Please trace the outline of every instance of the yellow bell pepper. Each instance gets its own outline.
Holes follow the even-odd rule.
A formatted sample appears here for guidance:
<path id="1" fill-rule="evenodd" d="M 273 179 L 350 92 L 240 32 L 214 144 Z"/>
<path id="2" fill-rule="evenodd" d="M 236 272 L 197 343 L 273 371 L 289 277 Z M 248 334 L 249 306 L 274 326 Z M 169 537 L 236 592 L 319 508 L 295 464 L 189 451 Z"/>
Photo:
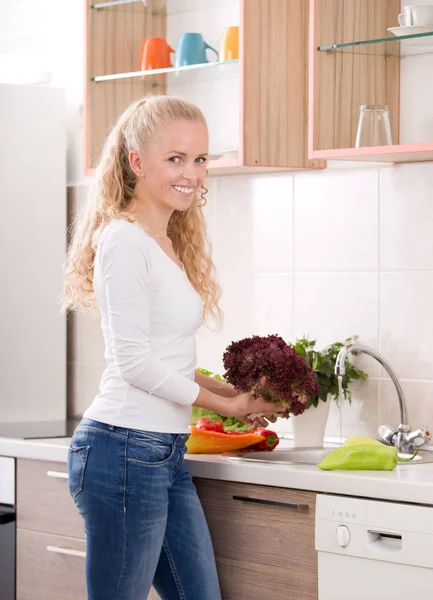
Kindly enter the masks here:
<path id="1" fill-rule="evenodd" d="M 191 434 L 186 443 L 188 449 L 187 454 L 197 453 L 202 454 L 213 453 L 217 454 L 228 451 L 242 449 L 262 441 L 266 438 L 258 434 L 248 433 L 243 433 L 239 435 L 235 435 L 204 430 L 191 425 L 189 427 Z"/>

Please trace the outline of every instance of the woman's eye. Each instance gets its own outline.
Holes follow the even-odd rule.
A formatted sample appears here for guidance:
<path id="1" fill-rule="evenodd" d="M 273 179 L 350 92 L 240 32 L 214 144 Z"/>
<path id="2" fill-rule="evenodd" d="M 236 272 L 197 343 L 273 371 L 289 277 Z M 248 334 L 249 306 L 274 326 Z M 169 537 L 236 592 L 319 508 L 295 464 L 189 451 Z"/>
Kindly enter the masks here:
<path id="1" fill-rule="evenodd" d="M 207 159 L 203 157 L 200 157 L 196 159 L 196 162 L 200 162 L 198 163 L 201 164 L 205 163 Z"/>
<path id="2" fill-rule="evenodd" d="M 169 161 L 174 163 L 177 164 L 179 160 L 180 162 L 180 157 L 176 156 L 173 156 L 168 159 Z"/>

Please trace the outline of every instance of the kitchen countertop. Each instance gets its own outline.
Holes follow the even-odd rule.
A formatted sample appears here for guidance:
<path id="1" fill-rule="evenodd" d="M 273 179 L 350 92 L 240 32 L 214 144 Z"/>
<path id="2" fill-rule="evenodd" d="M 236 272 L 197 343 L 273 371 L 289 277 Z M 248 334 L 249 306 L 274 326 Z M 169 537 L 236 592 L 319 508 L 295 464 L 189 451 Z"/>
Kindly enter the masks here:
<path id="1" fill-rule="evenodd" d="M 220 455 L 197 455 L 186 455 L 190 472 L 195 477 L 221 480 L 331 493 L 336 494 L 433 505 L 433 463 L 400 465 L 392 472 L 376 471 L 321 471 L 318 467 L 309 465 L 284 465 L 230 461 Z M 0 456 L 8 456 L 66 463 L 70 438 L 58 438 L 27 440 L 0 437 Z M 291 447 L 292 443 L 288 440 L 281 440 L 279 447 Z"/>

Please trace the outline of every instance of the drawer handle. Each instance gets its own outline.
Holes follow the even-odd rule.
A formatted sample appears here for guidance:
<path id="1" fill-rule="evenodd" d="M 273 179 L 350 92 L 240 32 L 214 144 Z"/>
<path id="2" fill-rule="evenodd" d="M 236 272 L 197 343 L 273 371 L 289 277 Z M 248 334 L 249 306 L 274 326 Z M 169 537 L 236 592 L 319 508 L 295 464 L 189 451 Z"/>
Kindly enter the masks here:
<path id="1" fill-rule="evenodd" d="M 254 498 L 239 496 L 232 496 L 233 500 L 268 505 L 277 506 L 291 509 L 296 510 L 307 510 L 310 506 L 307 504 L 294 504 L 282 502 Z"/>
<path id="2" fill-rule="evenodd" d="M 47 551 L 56 553 L 84 558 L 86 557 L 86 552 L 82 551 L 65 548 L 54 546 L 47 546 L 46 549 Z"/>
<path id="3" fill-rule="evenodd" d="M 64 472 L 51 471 L 47 471 L 47 476 L 55 478 L 66 479 L 68 479 L 68 473 Z"/>

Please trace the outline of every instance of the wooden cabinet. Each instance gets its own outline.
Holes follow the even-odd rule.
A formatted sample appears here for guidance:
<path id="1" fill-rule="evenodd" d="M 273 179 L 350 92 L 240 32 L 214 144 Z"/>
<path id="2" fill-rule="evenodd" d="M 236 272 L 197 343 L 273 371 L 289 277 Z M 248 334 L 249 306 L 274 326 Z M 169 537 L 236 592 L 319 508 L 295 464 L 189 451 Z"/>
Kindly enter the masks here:
<path id="1" fill-rule="evenodd" d="M 304 0 L 190 0 L 186 3 L 175 0 L 147 0 L 144 7 L 142 2 L 105 3 L 100 6 L 92 0 L 86 0 L 87 60 L 85 115 L 85 172 L 91 174 L 107 133 L 125 107 L 148 92 L 183 96 L 200 106 L 208 122 L 210 135 L 210 150 L 215 159 L 210 161 L 209 173 L 223 173 L 323 167 L 324 161 L 307 157 L 308 87 L 308 3 Z M 239 59 L 233 61 L 143 72 L 138 70 L 141 44 L 144 37 L 165 37 L 174 48 L 180 34 L 187 31 L 201 32 L 206 42 L 218 49 L 224 26 L 240 27 Z"/>
<path id="2" fill-rule="evenodd" d="M 365 161 L 402 162 L 433 160 L 433 109 L 430 99 L 433 88 L 429 75 L 433 66 L 433 28 L 402 28 L 397 27 L 401 4 L 400 0 L 310 0 L 309 153 L 310 158 Z M 388 120 L 390 128 L 386 134 Z"/>
<path id="3" fill-rule="evenodd" d="M 213 541 L 223 600 L 261 600 L 268 596 L 275 600 L 317 600 L 317 557 L 314 545 L 315 503 L 316 495 L 312 492 L 212 480 L 194 479 L 203 506 Z M 17 600 L 85 600 L 85 538 L 82 521 L 68 492 L 65 464 L 33 460 L 17 459 Z M 147 600 L 160 600 L 153 589 Z"/>
<path id="4" fill-rule="evenodd" d="M 17 529 L 17 600 L 83 600 L 87 599 L 85 581 L 85 540 L 21 529 Z"/>
<path id="5" fill-rule="evenodd" d="M 262 600 L 267 597 L 276 600 L 317 600 L 317 555 L 314 546 L 315 506 L 316 493 L 311 492 L 212 480 L 196 479 L 195 484 L 206 515 L 214 546 L 223 600 Z"/>
<path id="6" fill-rule="evenodd" d="M 73 538 L 85 539 L 83 520 L 79 514 L 68 492 L 68 483 L 66 465 L 61 463 L 24 459 L 18 459 L 17 464 L 17 528 L 21 529 L 54 534 Z"/>
<path id="7" fill-rule="evenodd" d="M 69 494 L 66 465 L 61 463 L 23 459 L 17 459 L 17 600 L 86 600 L 85 569 L 85 543 L 84 524 Z M 147 600 L 160 600 L 153 589 Z"/>
<path id="8" fill-rule="evenodd" d="M 86 600 L 85 571 L 85 536 L 82 521 L 68 492 L 66 465 L 61 463 L 22 459 L 17 459 L 17 600 Z"/>

